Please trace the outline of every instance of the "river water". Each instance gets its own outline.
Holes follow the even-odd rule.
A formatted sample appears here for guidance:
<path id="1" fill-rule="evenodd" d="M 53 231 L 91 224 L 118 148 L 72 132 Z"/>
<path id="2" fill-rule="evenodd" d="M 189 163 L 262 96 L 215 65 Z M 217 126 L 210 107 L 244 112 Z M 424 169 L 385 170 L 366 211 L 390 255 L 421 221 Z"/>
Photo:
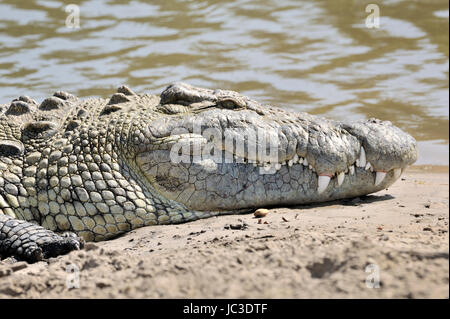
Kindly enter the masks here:
<path id="1" fill-rule="evenodd" d="M 390 121 L 412 134 L 419 142 L 419 164 L 448 164 L 449 148 L 449 0 L 378 0 L 379 28 L 368 28 L 366 18 L 374 12 L 366 12 L 367 1 L 356 0 L 310 1 L 267 0 L 255 1 L 238 0 L 234 1 L 137 1 L 105 0 L 75 1 L 79 10 L 79 29 L 76 20 L 77 7 L 65 9 L 69 2 L 46 0 L 0 0 L 0 103 L 6 103 L 24 93 L 40 101 L 60 88 L 82 97 L 111 95 L 120 84 L 127 84 L 138 92 L 158 93 L 171 82 L 182 81 L 199 86 L 236 90 L 257 100 L 290 109 L 305 111 L 335 119 L 358 119 L 372 117 Z"/>

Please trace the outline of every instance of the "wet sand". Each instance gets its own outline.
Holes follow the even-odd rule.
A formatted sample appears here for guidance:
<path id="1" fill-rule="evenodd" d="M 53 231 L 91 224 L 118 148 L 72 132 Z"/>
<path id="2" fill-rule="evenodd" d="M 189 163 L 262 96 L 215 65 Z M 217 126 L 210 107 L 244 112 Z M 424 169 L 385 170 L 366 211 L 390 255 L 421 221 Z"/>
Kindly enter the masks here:
<path id="1" fill-rule="evenodd" d="M 7 259 L 0 262 L 0 298 L 265 298 L 449 298 L 449 184 L 448 167 L 412 167 L 391 188 L 369 196 L 317 205 L 309 205 L 290 208 L 283 207 L 271 209 L 268 215 L 260 220 L 251 214 L 222 216 L 184 224 L 141 228 L 114 240 L 87 245 L 86 249 L 31 265 L 22 262 L 12 263 Z"/>

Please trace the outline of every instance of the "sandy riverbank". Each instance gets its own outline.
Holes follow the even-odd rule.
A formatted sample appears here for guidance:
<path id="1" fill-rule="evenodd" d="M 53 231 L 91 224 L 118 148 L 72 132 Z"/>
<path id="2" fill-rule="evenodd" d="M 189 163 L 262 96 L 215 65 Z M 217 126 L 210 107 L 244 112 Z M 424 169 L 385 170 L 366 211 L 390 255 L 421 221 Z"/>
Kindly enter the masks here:
<path id="1" fill-rule="evenodd" d="M 0 262 L 0 297 L 39 298 L 103 297 L 128 298 L 345 298 L 449 298 L 449 184 L 448 167 L 412 167 L 389 189 L 366 197 L 317 205 L 273 209 L 259 222 L 253 215 L 223 216 L 180 225 L 156 226 L 139 229 L 115 240 L 87 245 L 85 250 L 31 265 L 21 263 L 9 264 L 7 260 Z M 67 272 L 67 265 L 75 265 L 79 271 L 79 289 L 67 289 L 66 282 L 75 283 Z M 378 269 L 380 278 L 380 288 L 367 288 L 366 279 Z"/>

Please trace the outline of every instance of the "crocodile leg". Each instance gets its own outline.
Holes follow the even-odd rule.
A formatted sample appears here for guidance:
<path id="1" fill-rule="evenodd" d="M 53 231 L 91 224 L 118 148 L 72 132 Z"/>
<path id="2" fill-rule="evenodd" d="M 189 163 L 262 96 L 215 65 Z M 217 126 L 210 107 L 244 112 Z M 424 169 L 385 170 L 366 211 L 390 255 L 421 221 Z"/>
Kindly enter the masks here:
<path id="1" fill-rule="evenodd" d="M 65 254 L 73 250 L 77 250 L 83 247 L 84 241 L 71 233 L 67 233 L 59 235 L 42 227 L 26 221 L 16 219 L 0 213 L 0 258 L 13 257 L 20 260 L 24 260 L 30 263 L 36 262 L 46 258 L 55 257 L 59 255 Z"/>

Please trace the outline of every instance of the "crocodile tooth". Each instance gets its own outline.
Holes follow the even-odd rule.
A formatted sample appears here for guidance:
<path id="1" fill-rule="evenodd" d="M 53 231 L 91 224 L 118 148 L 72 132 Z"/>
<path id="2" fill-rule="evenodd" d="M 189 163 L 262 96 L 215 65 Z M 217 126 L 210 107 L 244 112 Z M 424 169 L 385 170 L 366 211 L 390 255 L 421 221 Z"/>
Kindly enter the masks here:
<path id="1" fill-rule="evenodd" d="M 377 171 L 376 174 L 375 182 L 375 186 L 378 186 L 384 179 L 386 175 L 386 172 L 381 171 Z"/>
<path id="2" fill-rule="evenodd" d="M 365 165 L 365 170 L 369 170 L 371 167 L 371 166 L 370 162 L 366 162 L 368 163 Z"/>
<path id="3" fill-rule="evenodd" d="M 338 185 L 340 185 L 338 186 L 342 185 L 343 182 L 345 177 L 345 173 L 344 172 L 340 172 L 337 176 Z"/>
<path id="4" fill-rule="evenodd" d="M 304 166 L 308 166 L 308 162 L 306 158 L 304 158 L 303 163 Z"/>
<path id="5" fill-rule="evenodd" d="M 352 165 L 349 167 L 349 171 L 351 175 L 354 175 L 355 171 L 355 167 L 356 166 Z"/>
<path id="6" fill-rule="evenodd" d="M 288 166 L 292 167 L 290 166 L 292 166 L 294 162 L 292 158 L 291 160 L 288 161 Z"/>
<path id="7" fill-rule="evenodd" d="M 317 191 L 319 195 L 320 194 L 324 192 L 328 185 L 331 179 L 331 177 L 326 175 L 320 175 L 318 178 L 318 187 Z"/>
<path id="8" fill-rule="evenodd" d="M 294 159 L 292 159 L 294 164 L 298 162 L 299 161 L 299 157 L 296 153 L 293 158 Z"/>
<path id="9" fill-rule="evenodd" d="M 313 169 L 312 165 L 308 164 L 310 165 L 308 166 L 310 170 L 314 170 Z"/>
<path id="10" fill-rule="evenodd" d="M 366 163 L 366 154 L 364 149 L 361 145 L 360 154 L 359 161 L 359 165 L 356 165 L 360 167 L 365 167 Z"/>
<path id="11" fill-rule="evenodd" d="M 401 173 L 402 173 L 401 168 L 398 168 L 394 169 L 394 178 L 397 179 L 400 177 Z"/>
<path id="12" fill-rule="evenodd" d="M 275 169 L 278 170 L 282 169 L 281 168 L 281 164 L 280 163 L 276 163 L 275 165 Z"/>

